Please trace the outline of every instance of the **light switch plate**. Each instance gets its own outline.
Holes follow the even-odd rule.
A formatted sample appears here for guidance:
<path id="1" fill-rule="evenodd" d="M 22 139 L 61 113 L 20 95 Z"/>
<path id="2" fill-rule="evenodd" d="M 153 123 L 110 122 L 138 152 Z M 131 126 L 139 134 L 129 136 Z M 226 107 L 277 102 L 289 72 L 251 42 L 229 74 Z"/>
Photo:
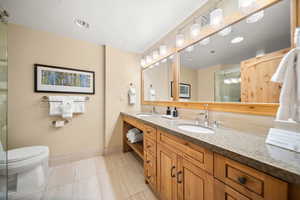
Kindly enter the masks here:
<path id="1" fill-rule="evenodd" d="M 266 143 L 290 150 L 300 153 L 300 133 L 298 132 L 289 131 L 281 129 L 271 128 L 269 131 L 269 133 L 266 140 Z"/>

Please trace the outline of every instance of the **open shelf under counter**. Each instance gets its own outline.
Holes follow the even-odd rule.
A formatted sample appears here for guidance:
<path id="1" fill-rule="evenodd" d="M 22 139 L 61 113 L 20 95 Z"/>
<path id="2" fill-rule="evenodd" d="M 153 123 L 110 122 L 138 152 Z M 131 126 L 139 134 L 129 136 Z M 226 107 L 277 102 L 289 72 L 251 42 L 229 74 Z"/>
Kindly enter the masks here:
<path id="1" fill-rule="evenodd" d="M 131 147 L 132 150 L 137 153 L 138 156 L 142 159 L 144 159 L 144 152 L 143 145 L 143 141 L 135 143 L 131 143 L 128 141 L 126 142 L 129 147 Z"/>

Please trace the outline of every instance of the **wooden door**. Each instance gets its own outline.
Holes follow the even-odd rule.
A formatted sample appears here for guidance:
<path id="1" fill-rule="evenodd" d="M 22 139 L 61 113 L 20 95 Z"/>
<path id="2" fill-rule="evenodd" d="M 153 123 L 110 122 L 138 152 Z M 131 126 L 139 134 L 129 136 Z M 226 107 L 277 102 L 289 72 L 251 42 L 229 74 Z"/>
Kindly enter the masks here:
<path id="1" fill-rule="evenodd" d="M 178 171 L 177 175 L 178 193 L 178 200 L 213 200 L 214 198 L 214 194 L 213 190 L 214 180 L 213 176 L 209 174 L 202 169 L 194 165 L 190 162 L 182 158 L 178 158 Z"/>
<path id="2" fill-rule="evenodd" d="M 288 51 L 290 49 L 285 49 L 259 57 L 254 58 L 241 62 L 241 102 L 258 103 L 279 103 L 279 97 L 281 89 L 281 85 L 277 83 L 271 82 L 271 78 L 276 71 L 280 62 L 283 57 Z"/>
<path id="3" fill-rule="evenodd" d="M 177 154 L 163 145 L 158 145 L 157 148 L 157 190 L 161 200 L 177 200 L 177 185 L 176 181 L 177 161 Z"/>
<path id="4" fill-rule="evenodd" d="M 214 181 L 214 194 L 215 200 L 255 200 L 246 197 L 241 194 L 228 186 L 221 182 L 216 179 Z"/>

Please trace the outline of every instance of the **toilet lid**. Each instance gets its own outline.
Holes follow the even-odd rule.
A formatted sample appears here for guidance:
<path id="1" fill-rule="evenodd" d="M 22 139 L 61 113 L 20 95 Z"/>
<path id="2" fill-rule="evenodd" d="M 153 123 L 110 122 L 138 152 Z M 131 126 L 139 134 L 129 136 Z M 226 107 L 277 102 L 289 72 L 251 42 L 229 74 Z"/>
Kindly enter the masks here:
<path id="1" fill-rule="evenodd" d="M 8 163 L 16 162 L 28 159 L 39 156 L 43 154 L 48 154 L 49 152 L 49 151 L 48 147 L 44 146 L 33 146 L 31 147 L 27 147 L 10 150 L 8 152 Z"/>

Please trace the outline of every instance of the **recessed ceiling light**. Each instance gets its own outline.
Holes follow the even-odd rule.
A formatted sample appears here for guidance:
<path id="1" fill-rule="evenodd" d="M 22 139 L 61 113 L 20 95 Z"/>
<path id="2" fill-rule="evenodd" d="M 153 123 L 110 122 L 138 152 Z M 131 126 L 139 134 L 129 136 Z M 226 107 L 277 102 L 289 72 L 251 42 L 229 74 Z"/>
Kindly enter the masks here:
<path id="1" fill-rule="evenodd" d="M 231 40 L 231 42 L 232 44 L 236 44 L 242 42 L 244 39 L 244 37 L 237 37 Z"/>
<path id="2" fill-rule="evenodd" d="M 89 23 L 83 20 L 79 19 L 75 19 L 74 22 L 75 24 L 82 28 L 84 28 L 88 29 L 90 27 Z"/>
<path id="3" fill-rule="evenodd" d="M 255 23 L 261 20 L 264 16 L 264 10 L 263 10 L 261 11 L 260 11 L 248 17 L 246 20 L 247 23 Z"/>

